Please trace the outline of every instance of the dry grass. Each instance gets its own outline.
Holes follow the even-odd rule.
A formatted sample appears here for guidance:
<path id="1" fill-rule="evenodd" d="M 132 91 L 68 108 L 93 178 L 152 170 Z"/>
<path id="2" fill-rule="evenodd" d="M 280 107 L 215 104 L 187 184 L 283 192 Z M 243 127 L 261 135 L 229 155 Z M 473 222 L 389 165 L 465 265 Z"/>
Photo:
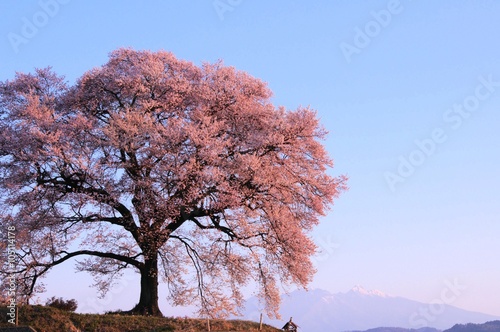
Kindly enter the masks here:
<path id="1" fill-rule="evenodd" d="M 39 332 L 168 332 L 173 331 L 194 332 L 207 331 L 207 320 L 185 318 L 166 318 L 135 316 L 128 316 L 113 314 L 106 315 L 86 314 L 79 314 L 66 312 L 53 308 L 41 306 L 23 306 L 19 308 L 19 325 L 28 325 L 34 328 Z M 211 331 L 259 331 L 259 323 L 240 320 L 210 320 Z M 12 327 L 12 325 L 6 321 L 6 309 L 1 307 L 0 327 Z M 270 326 L 264 325 L 262 331 L 267 332 L 275 332 L 279 330 Z"/>

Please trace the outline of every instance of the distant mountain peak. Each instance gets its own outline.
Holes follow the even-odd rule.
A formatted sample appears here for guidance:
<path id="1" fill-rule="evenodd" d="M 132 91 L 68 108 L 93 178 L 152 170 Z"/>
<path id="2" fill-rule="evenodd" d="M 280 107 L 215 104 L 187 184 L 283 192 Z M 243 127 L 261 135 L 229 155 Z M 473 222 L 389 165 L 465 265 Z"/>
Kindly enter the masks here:
<path id="1" fill-rule="evenodd" d="M 349 291 L 355 293 L 362 295 L 375 296 L 384 297 L 388 297 L 388 295 L 378 290 L 368 290 L 363 287 L 363 286 L 360 285 L 356 285 Z"/>
<path id="2" fill-rule="evenodd" d="M 439 332 L 449 328 L 455 324 L 478 323 L 500 319 L 499 317 L 468 311 L 449 305 L 444 304 L 439 313 L 435 311 L 435 304 L 416 301 L 397 296 L 388 295 L 376 290 L 368 290 L 358 285 L 346 292 L 332 293 L 328 291 L 319 289 L 306 290 L 296 290 L 287 295 L 282 295 L 281 315 L 286 318 L 293 317 L 293 321 L 301 327 L 300 331 L 315 332 L 365 331 L 369 329 L 376 329 L 366 332 Z M 253 297 L 247 302 L 245 318 L 255 321 L 259 319 L 262 309 L 257 298 Z M 284 321 L 278 320 L 268 320 L 267 323 L 277 326 L 283 326 Z M 452 330 L 443 332 L 469 332 L 470 330 L 461 330 L 462 326 L 457 326 Z M 384 326 L 400 327 L 398 328 L 376 328 Z M 500 331 L 498 328 L 486 332 Z"/>

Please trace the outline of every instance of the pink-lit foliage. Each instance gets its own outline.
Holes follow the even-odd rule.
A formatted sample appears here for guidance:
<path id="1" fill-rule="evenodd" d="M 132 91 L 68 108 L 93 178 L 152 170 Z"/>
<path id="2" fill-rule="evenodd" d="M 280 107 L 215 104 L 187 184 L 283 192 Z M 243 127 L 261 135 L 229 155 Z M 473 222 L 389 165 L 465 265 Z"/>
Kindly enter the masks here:
<path id="1" fill-rule="evenodd" d="M 99 291 L 104 294 L 125 268 L 134 268 L 141 276 L 140 301 L 131 313 L 161 315 L 158 305 L 158 281 L 168 284 L 168 299 L 175 305 L 198 304 L 202 316 L 224 316 L 236 313 L 243 303 L 241 288 L 254 280 L 258 286 L 258 294 L 270 315 L 276 315 L 279 307 L 279 284 L 307 286 L 315 271 L 309 259 L 317 250 L 308 233 L 345 186 L 345 177 L 330 177 L 326 172 L 333 164 L 319 141 L 325 134 L 313 110 L 304 107 L 292 111 L 270 104 L 271 92 L 262 81 L 220 63 L 198 66 L 176 58 L 171 53 L 120 49 L 111 53 L 108 64 L 85 73 L 74 86 L 69 86 L 49 68 L 30 74 L 18 73 L 13 80 L 0 83 L 0 153 L 1 227 L 16 226 L 18 292 L 28 298 L 42 286 L 38 281 L 52 267 L 76 256 L 79 270 L 92 273 Z"/>

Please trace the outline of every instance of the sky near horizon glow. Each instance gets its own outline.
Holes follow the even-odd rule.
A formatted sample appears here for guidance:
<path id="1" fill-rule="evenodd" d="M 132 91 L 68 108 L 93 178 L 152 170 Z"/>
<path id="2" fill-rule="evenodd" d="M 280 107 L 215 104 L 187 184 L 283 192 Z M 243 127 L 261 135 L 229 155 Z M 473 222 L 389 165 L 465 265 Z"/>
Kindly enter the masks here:
<path id="1" fill-rule="evenodd" d="M 16 72 L 29 72 L 49 66 L 72 83 L 86 71 L 105 63 L 110 52 L 119 47 L 172 51 L 177 57 L 198 63 L 221 60 L 266 82 L 274 93 L 273 103 L 294 109 L 301 105 L 309 105 L 316 110 L 329 135 L 324 143 L 335 163 L 331 175 L 349 175 L 349 191 L 341 195 L 312 234 L 322 251 L 314 258 L 318 271 L 310 288 L 320 288 L 333 292 L 344 292 L 356 285 L 424 302 L 439 301 L 450 283 L 458 283 L 463 288 L 450 304 L 465 309 L 500 316 L 500 175 L 500 40 L 494 40 L 500 29 L 500 2 L 491 0 L 469 1 L 462 0 L 424 1 L 398 0 L 350 1 L 346 0 L 288 1 L 237 0 L 145 1 L 8 0 L 0 2 L 0 81 L 12 79 Z M 108 310 L 130 309 L 137 301 L 136 278 L 129 276 L 105 300 L 99 300 L 89 276 L 60 265 L 47 279 L 47 293 L 42 297 L 58 296 L 77 299 L 80 305 Z M 169 316 L 183 311 L 171 309 L 160 294 L 162 311 Z"/>

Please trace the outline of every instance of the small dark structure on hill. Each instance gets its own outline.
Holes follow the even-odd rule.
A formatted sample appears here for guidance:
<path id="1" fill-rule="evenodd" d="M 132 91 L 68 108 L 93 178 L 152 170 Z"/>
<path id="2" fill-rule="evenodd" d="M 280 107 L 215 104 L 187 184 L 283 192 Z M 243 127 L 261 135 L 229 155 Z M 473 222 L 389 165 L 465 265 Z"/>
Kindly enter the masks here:
<path id="1" fill-rule="evenodd" d="M 292 316 L 289 321 L 283 326 L 282 330 L 287 331 L 298 331 L 298 326 L 294 323 L 292 321 Z"/>

